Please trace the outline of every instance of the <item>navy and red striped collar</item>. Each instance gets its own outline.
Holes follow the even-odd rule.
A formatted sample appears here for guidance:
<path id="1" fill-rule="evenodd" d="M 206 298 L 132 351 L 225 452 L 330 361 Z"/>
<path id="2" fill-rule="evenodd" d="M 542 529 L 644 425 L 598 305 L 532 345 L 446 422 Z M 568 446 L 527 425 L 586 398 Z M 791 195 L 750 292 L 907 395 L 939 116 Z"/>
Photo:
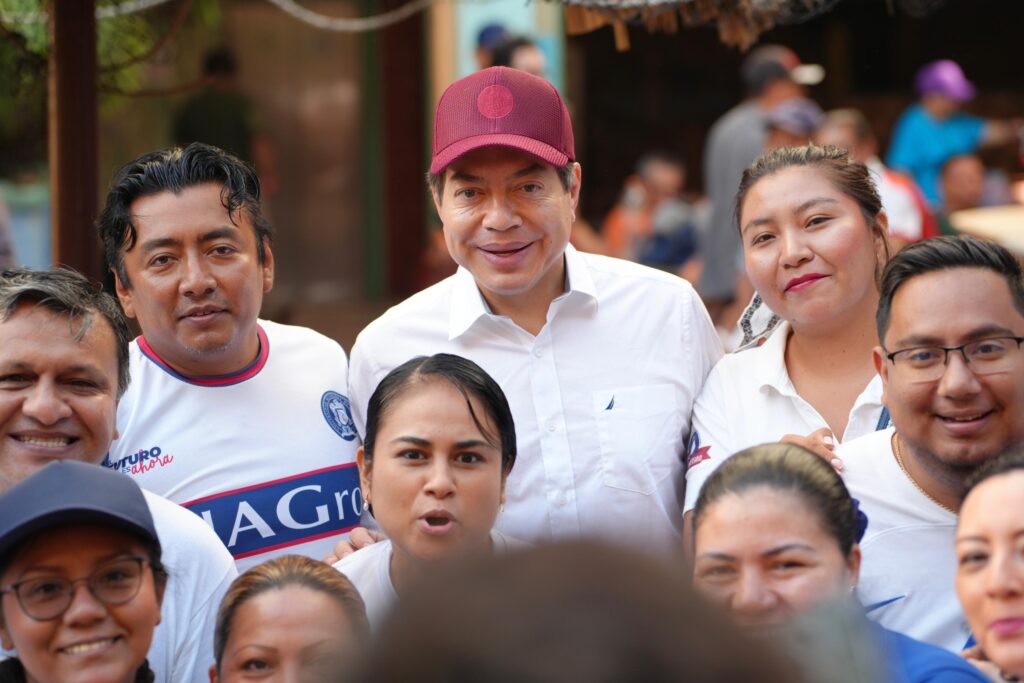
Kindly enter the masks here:
<path id="1" fill-rule="evenodd" d="M 207 387 L 218 387 L 229 386 L 243 382 L 257 375 L 266 364 L 269 354 L 269 342 L 265 333 L 261 326 L 257 325 L 257 332 L 259 343 L 259 351 L 253 362 L 236 372 L 224 375 L 206 376 L 189 376 L 178 372 L 158 356 L 142 335 L 137 338 L 138 346 L 145 356 L 163 370 L 175 378 L 190 384 Z"/>

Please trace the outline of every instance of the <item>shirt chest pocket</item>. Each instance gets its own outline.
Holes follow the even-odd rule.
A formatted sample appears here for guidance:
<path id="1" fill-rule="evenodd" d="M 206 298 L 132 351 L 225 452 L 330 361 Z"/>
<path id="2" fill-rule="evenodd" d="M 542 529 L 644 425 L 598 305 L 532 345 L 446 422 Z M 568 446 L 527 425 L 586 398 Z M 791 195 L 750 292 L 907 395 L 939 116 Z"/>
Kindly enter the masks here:
<path id="1" fill-rule="evenodd" d="M 674 387 L 669 383 L 598 391 L 592 393 L 600 450 L 600 465 L 603 484 L 614 488 L 646 494 L 653 493 L 661 481 L 680 465 L 679 451 L 681 447 L 683 425 Z"/>

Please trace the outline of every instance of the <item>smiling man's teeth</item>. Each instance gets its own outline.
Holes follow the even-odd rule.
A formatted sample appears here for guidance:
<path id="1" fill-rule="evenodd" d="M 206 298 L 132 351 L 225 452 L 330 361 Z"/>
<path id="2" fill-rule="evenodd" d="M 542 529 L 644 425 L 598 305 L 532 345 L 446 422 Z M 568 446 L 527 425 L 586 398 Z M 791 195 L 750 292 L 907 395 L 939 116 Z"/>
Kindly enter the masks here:
<path id="1" fill-rule="evenodd" d="M 98 650 L 108 646 L 114 642 L 115 638 L 108 638 L 100 640 L 77 644 L 63 648 L 61 650 L 67 654 L 76 655 L 83 654 Z"/>
<path id="2" fill-rule="evenodd" d="M 72 440 L 67 437 L 59 437 L 47 438 L 23 436 L 16 438 L 20 441 L 29 445 L 50 448 L 59 448 L 68 445 Z"/>
<path id="3" fill-rule="evenodd" d="M 978 415 L 962 417 L 945 417 L 944 419 L 955 422 L 966 422 L 973 421 L 979 419 L 985 415 L 983 413 Z"/>

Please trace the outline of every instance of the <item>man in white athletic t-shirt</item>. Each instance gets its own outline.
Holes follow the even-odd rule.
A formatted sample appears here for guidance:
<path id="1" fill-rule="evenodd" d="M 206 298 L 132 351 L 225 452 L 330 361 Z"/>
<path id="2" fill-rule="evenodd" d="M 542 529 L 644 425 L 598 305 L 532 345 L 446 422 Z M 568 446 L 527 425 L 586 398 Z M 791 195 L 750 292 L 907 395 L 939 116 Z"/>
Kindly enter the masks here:
<path id="1" fill-rule="evenodd" d="M 128 327 L 115 300 L 97 291 L 84 277 L 71 271 L 34 272 L 18 270 L 0 274 L 0 491 L 7 489 L 55 460 L 76 460 L 99 465 L 117 433 L 115 427 L 117 400 L 128 384 Z M 159 683 L 201 683 L 208 679 L 214 621 L 221 596 L 237 574 L 234 561 L 213 532 L 195 515 L 153 493 L 144 492 L 163 548 L 163 562 L 169 574 L 159 623 L 147 659 Z"/>
<path id="2" fill-rule="evenodd" d="M 887 627 L 957 652 L 969 643 L 970 635 L 954 591 L 956 519 L 965 480 L 979 465 L 1024 444 L 1024 285 L 1024 275 L 1015 257 L 998 245 L 966 237 L 942 237 L 914 244 L 901 251 L 887 266 L 882 283 L 878 317 L 880 345 L 874 350 L 875 363 L 884 385 L 883 397 L 895 427 L 842 444 L 836 452 L 843 459 L 845 481 L 869 519 L 863 543 L 859 595 L 869 615 Z"/>
<path id="3" fill-rule="evenodd" d="M 190 509 L 213 528 L 243 569 L 279 554 L 298 552 L 319 560 L 329 553 L 335 541 L 359 521 L 362 505 L 354 460 L 358 443 L 347 396 L 347 357 L 337 343 L 309 329 L 257 320 L 263 296 L 273 286 L 274 268 L 270 226 L 260 213 L 260 183 L 250 166 L 215 147 L 198 144 L 146 154 L 125 166 L 116 176 L 97 224 L 126 314 L 137 320 L 143 334 L 131 344 L 130 358 L 133 381 L 118 408 L 119 437 L 104 464 L 134 477 L 138 484 Z"/>

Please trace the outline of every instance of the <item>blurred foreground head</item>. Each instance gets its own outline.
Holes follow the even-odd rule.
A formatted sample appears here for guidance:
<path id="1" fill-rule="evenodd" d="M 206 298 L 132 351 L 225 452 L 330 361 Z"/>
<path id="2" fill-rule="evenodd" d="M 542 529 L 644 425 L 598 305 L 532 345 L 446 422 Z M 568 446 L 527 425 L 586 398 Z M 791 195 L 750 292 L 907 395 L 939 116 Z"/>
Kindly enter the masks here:
<path id="1" fill-rule="evenodd" d="M 549 683 L 630 681 L 636 683 L 691 680 L 706 683 L 802 681 L 791 665 L 761 643 L 750 641 L 692 594 L 682 567 L 674 570 L 648 557 L 594 544 L 576 543 L 539 548 L 513 555 L 484 558 L 453 567 L 411 587 L 377 637 L 368 662 L 365 682 L 413 680 L 423 683 L 486 681 L 493 683 Z"/>

